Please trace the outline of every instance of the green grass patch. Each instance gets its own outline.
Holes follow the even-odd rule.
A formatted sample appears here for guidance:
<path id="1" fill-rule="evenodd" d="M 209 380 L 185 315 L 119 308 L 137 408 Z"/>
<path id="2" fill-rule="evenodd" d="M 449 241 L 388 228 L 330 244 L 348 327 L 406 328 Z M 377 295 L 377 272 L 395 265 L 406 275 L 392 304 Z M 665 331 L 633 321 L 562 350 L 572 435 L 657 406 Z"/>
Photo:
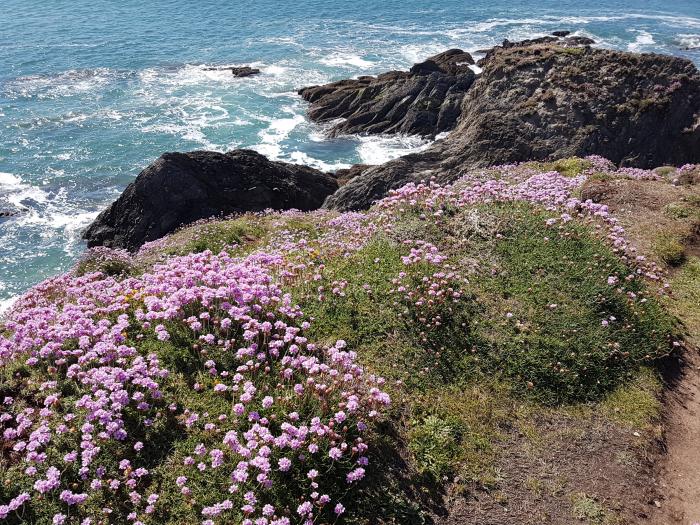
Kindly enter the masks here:
<path id="1" fill-rule="evenodd" d="M 624 282 L 628 270 L 615 254 L 584 226 L 572 222 L 558 227 L 546 227 L 547 214 L 527 206 L 509 205 L 497 209 L 504 216 L 501 238 L 492 246 L 498 262 L 491 272 L 483 274 L 473 281 L 477 288 L 478 301 L 486 307 L 485 316 L 480 320 L 478 334 L 489 342 L 480 356 L 483 365 L 490 373 L 503 375 L 511 381 L 515 389 L 549 403 L 595 400 L 632 377 L 637 367 L 668 350 L 674 321 L 651 296 L 644 303 L 629 298 L 628 291 L 638 298 L 646 293 L 640 281 Z M 614 287 L 606 283 L 609 276 L 617 276 L 622 284 Z"/>
<path id="2" fill-rule="evenodd" d="M 663 262 L 671 266 L 678 266 L 685 260 L 685 247 L 679 238 L 671 234 L 664 233 L 657 236 L 652 245 L 655 255 Z"/>
<path id="3" fill-rule="evenodd" d="M 535 168 L 541 171 L 556 171 L 567 177 L 572 177 L 580 175 L 586 170 L 591 168 L 593 164 L 589 161 L 585 159 L 577 157 L 571 157 L 549 162 L 535 162 L 531 163 Z M 571 51 L 577 48 L 570 48 Z"/>
<path id="4" fill-rule="evenodd" d="M 584 493 L 578 493 L 571 496 L 572 506 L 572 513 L 573 517 L 590 525 L 616 525 L 621 522 L 600 503 L 592 497 Z"/>
<path id="5" fill-rule="evenodd" d="M 662 407 L 659 397 L 663 387 L 656 371 L 649 368 L 642 368 L 636 378 L 628 383 L 619 387 L 609 394 L 601 403 L 600 407 L 608 418 L 632 428 L 639 429 L 649 429 L 658 421 Z"/>
<path id="6" fill-rule="evenodd" d="M 673 291 L 673 296 L 668 302 L 670 308 L 682 321 L 691 338 L 693 338 L 696 343 L 700 343 L 700 258 L 691 255 L 683 266 L 675 273 L 671 282 L 671 288 Z"/>
<path id="7" fill-rule="evenodd" d="M 168 255 L 185 255 L 191 253 L 197 253 L 209 250 L 216 254 L 224 250 L 230 250 L 233 245 L 249 247 L 264 237 L 268 230 L 264 222 L 260 218 L 253 216 L 242 216 L 237 218 L 220 221 L 216 221 L 194 226 L 181 231 L 173 235 L 164 251 Z"/>

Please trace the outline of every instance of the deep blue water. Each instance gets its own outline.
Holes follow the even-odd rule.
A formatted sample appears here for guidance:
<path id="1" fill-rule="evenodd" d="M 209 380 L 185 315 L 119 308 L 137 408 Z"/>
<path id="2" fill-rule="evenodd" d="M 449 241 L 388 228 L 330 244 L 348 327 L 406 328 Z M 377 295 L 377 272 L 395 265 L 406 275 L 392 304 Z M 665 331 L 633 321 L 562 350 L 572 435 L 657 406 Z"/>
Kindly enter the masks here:
<path id="1" fill-rule="evenodd" d="M 392 137 L 324 139 L 320 129 L 304 119 L 304 104 L 294 92 L 302 86 L 408 66 L 450 46 L 473 51 L 502 41 L 542 35 L 559 28 L 594 37 L 604 47 L 682 55 L 700 64 L 700 0 L 570 1 L 546 0 L 477 0 L 467 1 L 375 0 L 286 2 L 282 1 L 148 0 L 3 0 L 0 9 L 0 208 L 8 201 L 30 209 L 22 218 L 0 221 L 0 304 L 43 278 L 69 267 L 84 248 L 78 233 L 150 162 L 164 151 L 252 147 L 271 157 L 332 169 L 360 161 L 379 162 L 425 145 L 414 137 Z M 227 72 L 205 71 L 203 65 L 252 64 L 264 70 L 261 76 L 237 80 Z"/>

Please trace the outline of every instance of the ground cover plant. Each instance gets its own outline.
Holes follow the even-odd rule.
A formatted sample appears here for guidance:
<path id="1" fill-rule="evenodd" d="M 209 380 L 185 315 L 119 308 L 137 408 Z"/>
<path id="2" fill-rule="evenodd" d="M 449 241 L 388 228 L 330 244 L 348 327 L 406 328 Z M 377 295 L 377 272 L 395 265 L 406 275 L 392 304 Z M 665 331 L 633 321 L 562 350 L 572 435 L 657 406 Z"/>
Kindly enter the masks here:
<path id="1" fill-rule="evenodd" d="M 501 166 L 470 173 L 450 186 L 428 181 L 397 189 L 366 213 L 298 212 L 267 213 L 201 223 L 145 246 L 135 255 L 101 249 L 88 252 L 74 271 L 37 285 L 18 302 L 0 327 L 0 429 L 4 435 L 0 463 L 0 516 L 9 523 L 237 523 L 263 525 L 302 523 L 426 522 L 444 485 L 461 482 L 497 486 L 494 458 L 506 430 L 530 411 L 597 407 L 626 424 L 641 428 L 657 415 L 654 402 L 655 362 L 681 345 L 675 321 L 662 304 L 667 291 L 665 270 L 635 251 L 609 207 L 581 197 L 580 189 L 588 179 L 662 180 L 692 171 L 694 166 L 666 173 L 615 168 L 602 158 L 592 157 L 551 163 Z"/>

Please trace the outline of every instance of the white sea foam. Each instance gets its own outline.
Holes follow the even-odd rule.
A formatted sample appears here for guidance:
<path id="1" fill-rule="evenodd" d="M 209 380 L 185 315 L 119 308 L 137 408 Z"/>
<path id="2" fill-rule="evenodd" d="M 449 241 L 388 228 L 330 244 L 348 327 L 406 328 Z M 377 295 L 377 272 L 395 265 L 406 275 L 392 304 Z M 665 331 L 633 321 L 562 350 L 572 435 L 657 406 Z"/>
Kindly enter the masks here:
<path id="1" fill-rule="evenodd" d="M 5 187 L 13 187 L 17 186 L 21 184 L 21 179 L 13 174 L 4 172 L 0 172 L 0 186 Z"/>
<path id="2" fill-rule="evenodd" d="M 366 69 L 375 65 L 374 62 L 365 59 L 358 55 L 353 53 L 334 52 L 320 60 L 321 63 L 333 67 L 340 67 L 360 69 Z"/>
<path id="3" fill-rule="evenodd" d="M 298 151 L 294 151 L 289 156 L 290 161 L 297 164 L 307 165 L 325 172 L 336 171 L 336 170 L 350 168 L 352 164 L 340 162 L 333 163 L 329 163 L 311 156 L 304 152 Z"/>
<path id="4" fill-rule="evenodd" d="M 633 30 L 637 35 L 634 42 L 629 43 L 627 47 L 629 51 L 638 52 L 643 50 L 647 46 L 655 44 L 655 40 L 650 32 L 642 30 Z"/>
<path id="5" fill-rule="evenodd" d="M 700 49 L 700 34 L 681 34 L 677 36 L 678 40 L 678 43 L 681 48 L 696 49 Z"/>
<path id="6" fill-rule="evenodd" d="M 374 135 L 372 136 L 363 136 L 359 138 L 359 144 L 357 151 L 362 163 L 369 164 L 380 164 L 410 153 L 415 153 L 425 150 L 431 143 L 431 141 L 417 136 L 393 135 Z"/>
<path id="7" fill-rule="evenodd" d="M 20 97 L 27 98 L 52 99 L 79 95 L 96 91 L 100 89 L 118 77 L 118 73 L 108 68 L 98 68 L 92 69 L 70 70 L 56 74 L 48 75 L 34 75 L 19 77 L 10 81 L 5 84 L 5 91 L 7 96 L 12 99 Z"/>
<path id="8" fill-rule="evenodd" d="M 400 55 L 408 64 L 412 64 L 424 61 L 429 57 L 441 52 L 445 50 L 445 43 L 436 41 L 431 43 L 421 44 L 408 44 L 400 47 Z"/>
<path id="9" fill-rule="evenodd" d="M 8 311 L 17 300 L 19 298 L 18 296 L 14 296 L 6 299 L 0 299 L 0 318 Z"/>
<path id="10" fill-rule="evenodd" d="M 278 160 L 282 159 L 282 149 L 281 142 L 285 140 L 296 127 L 305 121 L 303 115 L 295 113 L 294 109 L 290 107 L 286 107 L 282 110 L 293 115 L 288 118 L 281 118 L 271 119 L 268 127 L 262 130 L 258 134 L 261 142 L 250 148 L 274 160 Z"/>

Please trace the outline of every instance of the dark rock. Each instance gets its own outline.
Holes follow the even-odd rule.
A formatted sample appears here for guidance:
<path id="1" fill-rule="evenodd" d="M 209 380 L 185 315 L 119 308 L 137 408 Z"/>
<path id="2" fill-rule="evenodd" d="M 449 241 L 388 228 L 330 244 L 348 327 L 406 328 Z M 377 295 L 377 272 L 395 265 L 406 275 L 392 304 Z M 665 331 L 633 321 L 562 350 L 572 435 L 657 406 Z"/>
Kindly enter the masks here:
<path id="1" fill-rule="evenodd" d="M 564 30 L 560 31 L 556 31 L 552 32 L 552 35 L 558 37 L 565 37 L 570 35 L 571 33 L 572 32 L 567 30 Z"/>
<path id="2" fill-rule="evenodd" d="M 619 165 L 645 168 L 700 162 L 700 74 L 692 62 L 681 58 L 654 54 L 638 54 L 576 46 L 570 47 L 537 39 L 528 45 L 510 44 L 494 48 L 480 64 L 485 70 L 467 93 L 459 110 L 459 123 L 447 138 L 434 144 L 424 152 L 406 156 L 367 170 L 349 182 L 327 199 L 323 207 L 341 210 L 365 209 L 390 190 L 410 182 L 428 179 L 433 176 L 442 181 L 453 180 L 466 170 L 498 164 L 531 160 L 542 160 L 593 154 L 604 156 Z"/>
<path id="3" fill-rule="evenodd" d="M 563 43 L 565 47 L 580 46 L 589 46 L 595 44 L 595 40 L 588 37 L 580 36 L 567 37 L 569 38 L 564 39 Z"/>
<path id="4" fill-rule="evenodd" d="M 241 67 L 232 67 L 231 70 L 233 75 L 237 77 L 245 77 L 261 73 L 260 69 L 247 66 Z"/>
<path id="5" fill-rule="evenodd" d="M 247 66 L 227 66 L 223 67 L 207 67 L 203 69 L 210 71 L 219 71 L 230 70 L 234 76 L 239 77 L 245 77 L 258 74 L 261 72 L 260 69 Z"/>
<path id="6" fill-rule="evenodd" d="M 206 151 L 184 153 L 166 153 L 141 172 L 117 200 L 98 216 L 83 234 L 90 247 L 100 245 L 136 250 L 145 242 L 155 240 L 186 224 L 209 217 L 269 209 L 283 210 L 294 208 L 306 211 L 320 207 L 326 197 L 337 189 L 338 185 L 334 177 L 305 166 L 270 161 L 258 153 L 248 150 L 236 150 L 225 154 Z"/>
<path id="7" fill-rule="evenodd" d="M 337 170 L 334 174 L 340 186 L 345 184 L 374 166 L 365 164 L 355 164 L 349 168 L 341 169 Z"/>
<path id="8" fill-rule="evenodd" d="M 479 50 L 478 53 L 487 55 L 476 63 L 481 67 L 489 59 L 491 55 L 499 50 L 504 49 L 520 48 L 529 47 L 554 45 L 567 48 L 572 47 L 590 46 L 596 42 L 588 37 L 576 36 L 568 36 L 564 37 L 554 36 L 545 36 L 532 39 L 527 39 L 522 41 L 512 42 L 506 39 L 501 45 L 489 49 Z M 551 35 L 554 35 L 561 32 L 556 32 Z"/>
<path id="9" fill-rule="evenodd" d="M 300 89 L 299 94 L 310 103 L 308 114 L 313 121 L 326 122 L 343 118 L 342 122 L 336 124 L 328 131 L 331 136 L 349 133 L 400 133 L 433 136 L 454 127 L 460 115 L 460 106 L 465 94 L 472 84 L 476 76 L 469 66 L 475 63 L 473 58 L 467 53 L 457 49 L 451 49 L 413 66 L 409 72 L 393 71 L 375 77 L 363 75 L 357 79 L 345 80 L 325 85 Z"/>

